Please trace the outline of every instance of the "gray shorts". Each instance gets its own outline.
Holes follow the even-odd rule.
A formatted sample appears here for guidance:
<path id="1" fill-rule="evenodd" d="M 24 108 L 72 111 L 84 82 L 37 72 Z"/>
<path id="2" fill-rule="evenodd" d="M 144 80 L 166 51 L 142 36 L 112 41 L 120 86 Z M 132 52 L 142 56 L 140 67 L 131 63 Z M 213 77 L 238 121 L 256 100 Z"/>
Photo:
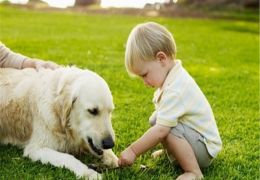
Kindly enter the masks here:
<path id="1" fill-rule="evenodd" d="M 194 152 L 199 165 L 201 168 L 208 167 L 211 163 L 213 158 L 211 156 L 208 152 L 207 148 L 203 140 L 203 136 L 201 134 L 185 125 L 179 122 L 177 126 L 172 128 L 170 133 L 177 137 L 181 138 L 186 139 L 191 146 Z"/>

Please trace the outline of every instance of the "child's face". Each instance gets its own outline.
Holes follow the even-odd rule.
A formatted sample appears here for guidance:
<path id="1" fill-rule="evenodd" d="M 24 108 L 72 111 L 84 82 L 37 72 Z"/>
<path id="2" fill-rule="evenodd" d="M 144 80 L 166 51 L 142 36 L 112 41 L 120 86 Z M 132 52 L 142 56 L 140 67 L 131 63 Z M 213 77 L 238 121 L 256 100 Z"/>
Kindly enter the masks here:
<path id="1" fill-rule="evenodd" d="M 166 78 L 168 73 L 172 66 L 170 68 L 169 63 L 170 65 L 172 60 L 167 59 L 164 61 L 163 61 L 156 59 L 157 60 L 147 61 L 141 61 L 138 65 L 138 67 L 135 67 L 134 72 L 134 73 L 140 77 L 141 77 L 144 82 L 144 84 L 150 87 L 155 88 L 161 88 Z"/>

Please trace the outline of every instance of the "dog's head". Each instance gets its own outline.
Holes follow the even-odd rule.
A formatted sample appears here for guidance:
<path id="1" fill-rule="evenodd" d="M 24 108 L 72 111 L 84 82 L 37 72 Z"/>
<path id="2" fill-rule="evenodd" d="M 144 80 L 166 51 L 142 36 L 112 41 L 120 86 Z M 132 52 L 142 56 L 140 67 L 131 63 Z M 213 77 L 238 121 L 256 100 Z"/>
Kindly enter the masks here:
<path id="1" fill-rule="evenodd" d="M 106 82 L 99 76 L 95 73 L 87 70 L 81 70 L 74 68 L 73 72 L 69 73 L 63 78 L 62 77 L 60 81 L 58 87 L 58 92 L 57 101 L 62 105 L 61 112 L 60 120 L 62 128 L 71 131 L 76 141 L 83 141 L 88 147 L 93 154 L 98 156 L 102 155 L 104 149 L 111 149 L 114 145 L 115 137 L 111 122 L 111 112 L 113 111 L 114 107 L 112 96 L 108 86 Z"/>

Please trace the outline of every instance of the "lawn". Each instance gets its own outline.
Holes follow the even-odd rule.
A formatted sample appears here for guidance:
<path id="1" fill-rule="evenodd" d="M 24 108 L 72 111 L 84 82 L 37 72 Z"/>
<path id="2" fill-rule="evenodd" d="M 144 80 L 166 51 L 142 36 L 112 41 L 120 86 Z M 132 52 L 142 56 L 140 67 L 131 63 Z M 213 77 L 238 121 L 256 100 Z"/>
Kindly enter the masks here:
<path id="1" fill-rule="evenodd" d="M 66 65 L 73 64 L 81 68 L 88 68 L 98 73 L 106 80 L 110 87 L 114 98 L 115 108 L 112 119 L 113 125 L 116 135 L 116 145 L 113 149 L 117 156 L 129 144 L 142 135 L 145 130 L 149 128 L 148 118 L 153 110 L 152 98 L 154 90 L 145 87 L 140 79 L 133 79 L 129 77 L 124 68 L 124 50 L 127 37 L 132 27 L 138 23 L 149 21 L 154 21 L 165 25 L 173 34 L 177 44 L 178 53 L 177 57 L 182 60 L 184 66 L 200 86 L 212 106 L 223 142 L 223 149 L 210 167 L 202 170 L 206 179 L 253 179 L 259 179 L 259 61 L 259 22 L 240 20 L 199 19 L 184 18 L 143 17 L 120 15 L 102 15 L 62 11 L 47 11 L 31 10 L 0 5 L 0 40 L 13 50 L 29 56 L 53 61 Z M 56 168 L 50 165 L 43 165 L 38 162 L 32 162 L 27 158 L 22 157 L 22 150 L 16 147 L 0 145 L 0 179 L 75 179 L 74 174 L 64 168 Z M 165 156 L 155 160 L 150 157 L 153 151 L 162 147 L 158 146 L 141 156 L 132 167 L 114 170 L 104 171 L 105 179 L 164 180 L 175 178 L 182 172 L 178 166 L 170 164 Z M 92 162 L 90 158 L 80 157 L 81 160 L 87 164 Z M 149 168 L 145 170 L 140 170 L 139 164 L 146 164 Z"/>

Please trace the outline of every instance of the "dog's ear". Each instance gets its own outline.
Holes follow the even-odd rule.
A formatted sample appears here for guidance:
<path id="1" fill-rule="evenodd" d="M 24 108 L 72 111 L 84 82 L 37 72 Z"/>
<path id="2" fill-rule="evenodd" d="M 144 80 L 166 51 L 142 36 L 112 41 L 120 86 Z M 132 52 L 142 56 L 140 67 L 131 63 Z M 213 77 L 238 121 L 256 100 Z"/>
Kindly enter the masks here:
<path id="1" fill-rule="evenodd" d="M 57 86 L 56 92 L 56 96 L 54 100 L 54 110 L 57 120 L 58 118 L 59 123 L 60 131 L 64 134 L 69 127 L 70 125 L 70 114 L 74 104 L 75 104 L 77 98 L 75 93 L 73 92 L 71 87 L 73 83 L 74 79 L 75 78 L 69 77 L 65 77 L 67 78 L 62 78 L 59 82 Z"/>
<path id="2" fill-rule="evenodd" d="M 72 108 L 72 101 L 70 97 L 69 98 L 70 94 L 65 92 L 61 91 L 61 94 L 58 94 L 54 101 L 55 101 L 54 106 L 54 111 L 56 116 L 59 121 L 60 127 L 61 125 L 61 129 L 65 134 L 65 130 L 69 125 L 69 118 L 70 112 Z"/>

